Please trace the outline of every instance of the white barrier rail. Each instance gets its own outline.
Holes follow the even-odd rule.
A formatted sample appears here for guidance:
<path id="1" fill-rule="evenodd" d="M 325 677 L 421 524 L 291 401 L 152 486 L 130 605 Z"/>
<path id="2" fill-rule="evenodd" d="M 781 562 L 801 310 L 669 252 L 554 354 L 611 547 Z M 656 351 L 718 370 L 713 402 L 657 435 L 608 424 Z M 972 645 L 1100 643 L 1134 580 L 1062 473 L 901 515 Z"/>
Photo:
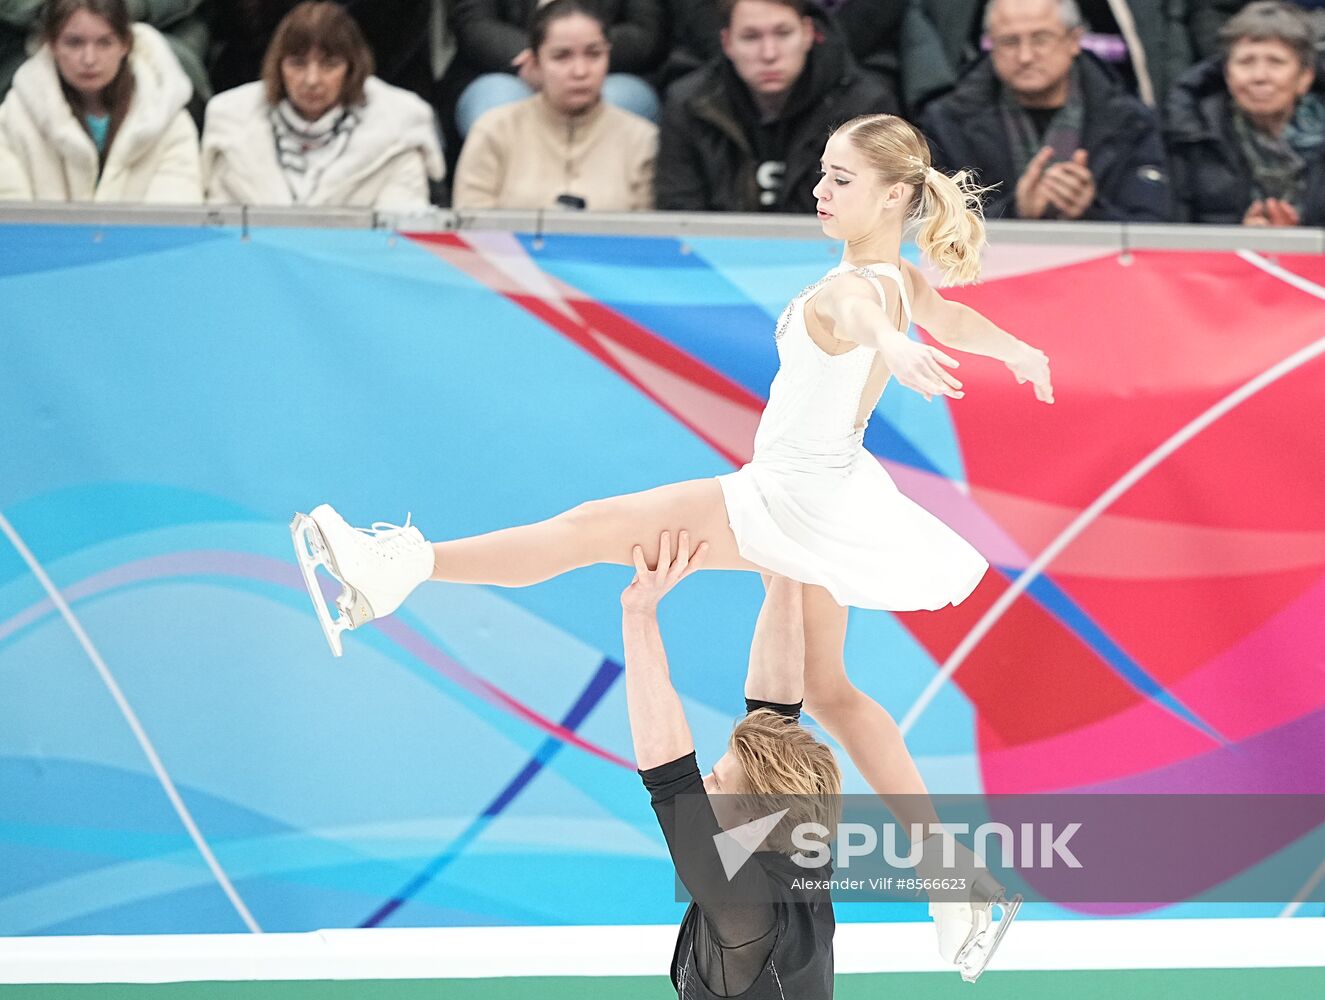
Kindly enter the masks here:
<path id="1" fill-rule="evenodd" d="M 674 925 L 638 926 L 405 928 L 267 934 L 0 938 L 0 984 L 132 982 L 429 979 L 535 976 L 622 976 L 665 975 L 677 932 Z M 1325 917 L 1281 921 L 1270 918 L 1021 921 L 999 950 L 996 968 L 1008 971 L 1216 968 L 1285 968 L 1325 966 Z M 927 921 L 889 924 L 840 923 L 835 939 L 835 966 L 837 973 L 950 972 L 937 955 L 932 924 Z"/>
<path id="2" fill-rule="evenodd" d="M 411 232 L 494 230 L 552 234 L 583 234 L 688 237 L 733 237 L 783 239 L 814 239 L 821 235 L 817 221 L 805 216 L 722 213 L 581 213 L 565 211 L 457 211 L 437 209 L 411 215 L 352 209 L 270 208 L 251 206 L 151 206 L 0 202 L 0 224 L 59 224 L 93 226 L 129 225 L 193 227 L 394 229 Z M 991 243 L 1111 247 L 1119 252 L 1144 249 L 1231 251 L 1248 250 L 1269 253 L 1325 253 L 1325 228 L 1279 228 L 1113 223 L 992 221 L 989 226 Z"/>

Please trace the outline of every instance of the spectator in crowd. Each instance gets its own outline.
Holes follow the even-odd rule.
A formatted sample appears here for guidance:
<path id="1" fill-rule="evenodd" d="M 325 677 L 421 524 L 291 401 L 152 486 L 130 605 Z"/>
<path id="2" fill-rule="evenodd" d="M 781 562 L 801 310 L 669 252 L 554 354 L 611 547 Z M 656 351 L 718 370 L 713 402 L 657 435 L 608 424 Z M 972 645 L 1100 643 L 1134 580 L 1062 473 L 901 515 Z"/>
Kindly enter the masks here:
<path id="1" fill-rule="evenodd" d="M 891 101 L 896 106 L 902 105 L 901 96 L 903 92 L 902 74 L 908 60 L 904 58 L 903 51 L 908 39 L 903 30 L 910 0 L 847 0 L 833 8 L 834 16 L 854 58 L 863 69 L 877 75 L 889 92 Z"/>
<path id="2" fill-rule="evenodd" d="M 669 42 L 662 64 L 652 79 L 661 94 L 665 95 L 671 83 L 721 55 L 721 14 L 719 0 L 665 0 Z"/>
<path id="3" fill-rule="evenodd" d="M 344 0 L 344 6 L 357 24 L 374 56 L 375 75 L 382 81 L 428 96 L 431 86 L 429 59 L 431 0 Z M 207 0 L 212 12 L 213 53 L 211 77 L 217 91 L 224 91 L 253 81 L 261 75 L 264 57 L 278 25 L 300 0 Z"/>
<path id="4" fill-rule="evenodd" d="M 1207 0 L 1077 0 L 1085 30 L 1080 46 L 1111 66 L 1127 88 L 1149 106 L 1160 109 L 1169 86 L 1192 62 L 1188 18 L 1190 6 L 1204 4 Z M 902 102 L 912 110 L 921 109 L 928 100 L 952 88 L 964 68 L 974 61 L 985 46 L 983 10 L 986 0 L 910 0 L 900 29 Z M 848 0 L 838 16 L 846 31 L 847 13 L 857 0 Z"/>
<path id="5" fill-rule="evenodd" d="M 552 0 L 535 11 L 529 33 L 530 64 L 542 82 L 541 90 L 519 101 L 490 109 L 477 120 L 465 141 L 456 170 L 452 203 L 458 209 L 495 207 L 523 209 L 561 207 L 616 211 L 651 209 L 658 130 L 653 123 L 630 112 L 606 104 L 602 95 L 611 53 L 606 27 L 591 0 Z"/>
<path id="6" fill-rule="evenodd" d="M 132 25 L 125 0 L 51 0 L 43 10 L 42 47 L 15 72 L 12 88 L 0 108 L 0 200 L 197 203 L 201 200 L 197 131 L 186 110 L 192 87 L 163 36 L 147 24 Z"/>
<path id="7" fill-rule="evenodd" d="M 163 34 L 191 83 L 199 121 L 202 106 L 211 95 L 211 87 L 204 63 L 210 39 L 202 0 L 126 0 L 130 21 L 146 23 Z M 27 58 L 28 38 L 38 30 L 43 6 L 48 0 L 0 0 L 0 99 L 6 94 L 16 68 Z"/>
<path id="8" fill-rule="evenodd" d="M 1089 33 L 1082 41 L 1083 47 L 1110 65 L 1122 80 L 1125 86 L 1148 106 L 1158 110 L 1162 108 L 1164 96 L 1175 80 L 1191 65 L 1192 59 L 1188 28 L 1184 20 L 1191 0 L 1079 0 L 1081 11 Z"/>
<path id="9" fill-rule="evenodd" d="M 202 162 L 207 201 L 215 203 L 365 207 L 400 211 L 425 209 L 429 204 L 429 179 L 441 180 L 444 166 L 431 107 L 418 96 L 373 77 L 374 59 L 354 20 L 339 3 L 305 0 L 291 10 L 277 28 L 265 57 L 261 80 L 219 94 L 208 103 L 202 142 Z"/>
<path id="10" fill-rule="evenodd" d="M 1081 22 L 1079 9 L 1073 0 L 991 0 L 985 12 L 991 52 L 964 75 L 953 92 L 930 105 L 923 123 L 941 169 L 975 168 L 984 184 L 997 187 L 985 204 L 989 217 L 1131 221 L 1162 221 L 1169 211 L 1164 149 L 1156 113 L 1128 93 L 1104 65 L 1080 48 Z"/>
<path id="11" fill-rule="evenodd" d="M 1220 39 L 1220 31 L 1227 21 L 1246 5 L 1247 0 L 1188 0 L 1187 19 L 1189 23 L 1192 48 L 1196 61 L 1223 56 L 1223 48 Z M 1317 50 L 1325 53 L 1325 0 L 1295 0 L 1295 4 L 1305 13 L 1315 32 Z"/>
<path id="12" fill-rule="evenodd" d="M 1194 57 L 1201 61 L 1222 56 L 1219 34 L 1224 24 L 1246 4 L 1246 0 L 1188 0 L 1187 18 Z"/>
<path id="13" fill-rule="evenodd" d="M 1199 64 L 1175 86 L 1170 98 L 1167 124 L 1178 219 L 1183 221 L 1274 226 L 1306 225 L 1325 226 L 1325 72 L 1314 46 L 1314 31 L 1301 10 L 1276 0 L 1258 0 L 1230 19 L 1220 32 L 1225 54 Z"/>
<path id="14" fill-rule="evenodd" d="M 483 113 L 495 107 L 527 98 L 542 86 L 529 41 L 529 22 L 540 0 L 455 0 L 453 19 L 459 50 L 449 74 L 452 90 L 459 93 L 455 106 L 455 121 L 460 137 L 464 137 Z M 660 65 L 666 41 L 663 0 L 598 0 L 599 15 L 606 26 L 611 53 L 602 97 L 604 101 L 655 122 L 658 116 L 658 100 L 654 89 L 642 78 Z"/>
<path id="15" fill-rule="evenodd" d="M 658 170 L 655 184 L 657 208 L 671 210 L 813 212 L 816 200 L 812 192 L 824 139 L 836 125 L 862 114 L 896 111 L 883 85 L 858 69 L 839 33 L 823 13 L 800 0 L 721 0 L 724 24 L 721 34 L 723 55 L 676 82 L 669 93 L 661 126 Z"/>
<path id="16" fill-rule="evenodd" d="M 1186 20 L 1188 24 L 1192 50 L 1196 60 L 1203 61 L 1213 58 L 1222 59 L 1224 54 L 1220 33 L 1225 23 L 1247 5 L 1245 0 L 1187 0 Z M 1318 50 L 1325 46 L 1325 0 L 1296 0 L 1296 5 L 1304 11 L 1316 31 L 1316 46 Z"/>

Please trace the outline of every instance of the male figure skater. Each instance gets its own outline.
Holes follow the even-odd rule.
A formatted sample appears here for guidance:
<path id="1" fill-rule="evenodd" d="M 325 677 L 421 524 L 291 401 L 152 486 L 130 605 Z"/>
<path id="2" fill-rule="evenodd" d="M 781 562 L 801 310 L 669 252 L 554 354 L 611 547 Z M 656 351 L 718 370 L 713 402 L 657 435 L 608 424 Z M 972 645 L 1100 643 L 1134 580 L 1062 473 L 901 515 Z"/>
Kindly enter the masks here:
<path id="1" fill-rule="evenodd" d="M 791 888 L 794 881 L 808 874 L 791 861 L 790 831 L 799 823 L 817 822 L 831 829 L 838 815 L 841 775 L 831 750 L 798 724 L 803 691 L 804 641 L 800 584 L 780 577 L 766 577 L 767 590 L 751 649 L 745 692 L 748 714 L 735 725 L 726 751 L 702 778 L 681 701 L 671 683 L 656 612 L 661 597 L 705 560 L 706 544 L 700 544 L 692 556 L 687 532 L 681 531 L 674 559 L 669 532 L 662 533 L 656 569 L 648 568 L 641 545 L 633 549 L 636 577 L 621 595 L 628 710 L 636 759 L 678 874 L 693 900 L 681 923 L 670 975 L 681 1000 L 702 1000 L 740 995 L 747 1000 L 825 1000 L 833 995 L 833 908 L 829 893 Z M 770 801 L 788 810 L 744 864 L 728 875 L 715 837 L 763 817 Z"/>

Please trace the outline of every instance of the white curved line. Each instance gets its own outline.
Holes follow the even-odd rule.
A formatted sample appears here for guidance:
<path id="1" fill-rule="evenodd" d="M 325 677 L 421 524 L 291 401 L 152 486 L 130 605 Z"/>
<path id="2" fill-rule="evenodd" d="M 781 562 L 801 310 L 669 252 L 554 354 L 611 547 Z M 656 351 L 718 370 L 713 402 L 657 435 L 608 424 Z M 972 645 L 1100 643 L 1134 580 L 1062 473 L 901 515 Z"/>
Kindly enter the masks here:
<path id="1" fill-rule="evenodd" d="M 1227 395 L 1168 438 L 1127 472 L 1076 517 L 1021 573 L 962 640 L 903 717 L 899 727 L 903 736 L 907 734 L 943 686 L 1017 598 L 1041 573 L 1049 563 L 1124 493 L 1173 453 L 1224 415 L 1264 388 L 1325 352 L 1325 338 L 1321 338 L 1288 356 Z M 1325 300 L 1325 288 L 1288 271 L 1250 251 L 1238 251 L 1242 259 L 1310 295 Z"/>
<path id="2" fill-rule="evenodd" d="M 26 563 L 64 619 L 98 672 L 137 740 L 163 789 L 185 828 L 222 889 L 249 930 L 257 935 L 263 932 L 238 894 L 201 833 L 140 722 L 110 671 L 66 601 L 8 520 L 0 512 L 0 528 Z"/>
<path id="3" fill-rule="evenodd" d="M 1322 861 L 1298 892 L 1293 900 L 1277 915 L 1282 918 L 1290 918 L 1294 916 L 1308 897 L 1325 876 L 1325 861 Z"/>

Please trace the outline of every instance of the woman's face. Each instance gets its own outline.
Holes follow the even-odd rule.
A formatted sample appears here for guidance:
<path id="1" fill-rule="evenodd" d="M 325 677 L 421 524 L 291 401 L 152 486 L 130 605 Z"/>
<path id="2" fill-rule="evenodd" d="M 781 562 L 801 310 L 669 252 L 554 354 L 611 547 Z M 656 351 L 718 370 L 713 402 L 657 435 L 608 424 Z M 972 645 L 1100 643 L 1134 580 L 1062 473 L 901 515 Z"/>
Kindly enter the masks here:
<path id="1" fill-rule="evenodd" d="M 1225 74 L 1231 98 L 1252 119 L 1284 118 L 1291 114 L 1299 98 L 1309 91 L 1314 77 L 1312 69 L 1302 64 L 1294 50 L 1284 42 L 1276 40 L 1241 40 L 1233 44 L 1226 61 Z"/>
<path id="2" fill-rule="evenodd" d="M 344 57 L 327 53 L 315 47 L 302 55 L 288 55 L 280 61 L 280 70 L 286 95 L 298 113 L 307 121 L 315 121 L 341 102 L 344 85 L 348 70 L 348 62 Z"/>
<path id="3" fill-rule="evenodd" d="M 845 135 L 836 132 L 828 141 L 821 162 L 822 175 L 813 190 L 817 205 L 817 215 L 824 233 L 832 239 L 848 241 L 863 238 L 878 228 L 886 211 L 905 195 L 909 186 L 896 184 L 885 187 L 879 179 L 876 171 Z"/>
<path id="4" fill-rule="evenodd" d="M 598 21 L 581 13 L 574 13 L 549 22 L 543 43 L 535 54 L 543 83 L 543 90 L 552 106 L 564 113 L 571 114 L 586 110 L 600 101 L 609 61 L 609 44 Z"/>
<path id="5" fill-rule="evenodd" d="M 85 97 L 95 98 L 114 80 L 130 48 L 129 43 L 118 36 L 106 19 L 85 9 L 80 9 L 70 16 L 60 30 L 52 47 L 58 72 L 66 84 Z"/>

